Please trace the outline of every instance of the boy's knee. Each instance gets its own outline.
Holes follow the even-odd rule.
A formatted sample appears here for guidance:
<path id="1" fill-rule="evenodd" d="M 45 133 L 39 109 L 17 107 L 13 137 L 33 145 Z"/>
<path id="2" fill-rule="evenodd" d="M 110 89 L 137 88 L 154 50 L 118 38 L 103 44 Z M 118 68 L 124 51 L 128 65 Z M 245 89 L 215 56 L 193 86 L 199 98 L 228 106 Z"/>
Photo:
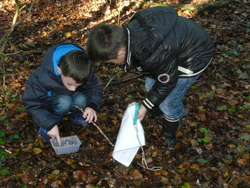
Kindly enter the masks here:
<path id="1" fill-rule="evenodd" d="M 167 106 L 160 105 L 160 108 L 165 115 L 166 116 L 172 119 L 180 119 L 186 115 L 186 113 L 184 107 L 182 103 L 181 103 L 178 105 L 169 106 L 165 105 Z"/>
<path id="2" fill-rule="evenodd" d="M 74 95 L 73 98 L 73 104 L 81 108 L 84 108 L 86 105 L 86 100 L 87 100 L 85 95 L 83 94 L 76 94 L 78 95 Z"/>
<path id="3" fill-rule="evenodd" d="M 64 115 L 68 113 L 72 107 L 73 104 L 72 97 L 68 95 L 63 95 L 58 98 L 56 106 L 58 107 L 56 109 L 57 113 L 58 113 L 62 115 Z"/>

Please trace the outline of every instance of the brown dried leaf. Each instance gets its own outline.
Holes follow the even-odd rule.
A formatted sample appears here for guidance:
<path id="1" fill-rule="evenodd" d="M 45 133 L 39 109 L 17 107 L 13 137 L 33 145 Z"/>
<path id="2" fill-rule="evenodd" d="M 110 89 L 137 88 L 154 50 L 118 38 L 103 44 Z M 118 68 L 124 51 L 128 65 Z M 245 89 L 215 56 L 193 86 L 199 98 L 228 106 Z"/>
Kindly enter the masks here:
<path id="1" fill-rule="evenodd" d="M 138 179 L 142 179 L 143 176 L 142 175 L 136 168 L 134 171 L 133 169 L 130 173 L 130 174 L 131 179 L 135 179 L 134 180 Z"/>
<path id="2" fill-rule="evenodd" d="M 75 181 L 85 180 L 83 179 L 85 179 L 85 175 L 86 175 L 84 171 L 82 170 L 78 170 L 73 172 L 73 177 Z"/>

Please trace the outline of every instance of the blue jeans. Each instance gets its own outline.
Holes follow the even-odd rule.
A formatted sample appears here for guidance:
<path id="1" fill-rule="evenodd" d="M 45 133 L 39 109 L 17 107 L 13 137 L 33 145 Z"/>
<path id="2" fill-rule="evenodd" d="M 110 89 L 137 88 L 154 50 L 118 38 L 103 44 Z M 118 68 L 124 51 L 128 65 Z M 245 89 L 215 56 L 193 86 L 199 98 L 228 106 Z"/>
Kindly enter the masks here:
<path id="1" fill-rule="evenodd" d="M 175 87 L 172 91 L 165 99 L 162 103 L 160 103 L 159 107 L 164 114 L 168 117 L 174 119 L 180 119 L 186 115 L 186 114 L 183 103 L 183 98 L 190 87 L 195 81 L 199 76 L 198 74 L 197 76 L 185 78 L 179 78 Z M 148 92 L 151 88 L 152 88 L 156 81 L 153 79 L 148 77 L 146 78 L 145 87 Z"/>
<path id="2" fill-rule="evenodd" d="M 74 107 L 74 105 L 78 106 L 80 108 L 84 109 L 86 106 L 86 96 L 80 92 L 75 92 L 73 95 L 53 94 L 53 96 L 49 97 L 43 105 L 43 107 L 47 109 L 50 112 L 57 118 L 58 124 L 59 124 L 62 118 L 62 116 L 69 115 L 69 119 L 74 123 L 81 123 L 82 121 L 82 125 L 86 126 L 89 124 L 85 122 L 83 122 L 84 120 L 82 116 L 82 112 L 78 109 Z M 47 134 L 47 130 L 43 129 L 44 128 L 39 128 L 37 135 L 41 135 L 43 138 L 43 142 L 48 142 L 50 138 Z"/>
<path id="3" fill-rule="evenodd" d="M 63 94 L 54 95 L 48 98 L 46 102 L 43 105 L 48 111 L 56 115 L 63 116 L 76 113 L 80 113 L 78 109 L 74 107 L 74 105 L 78 106 L 80 108 L 84 109 L 86 106 L 86 96 L 80 92 L 76 91 L 72 96 Z"/>

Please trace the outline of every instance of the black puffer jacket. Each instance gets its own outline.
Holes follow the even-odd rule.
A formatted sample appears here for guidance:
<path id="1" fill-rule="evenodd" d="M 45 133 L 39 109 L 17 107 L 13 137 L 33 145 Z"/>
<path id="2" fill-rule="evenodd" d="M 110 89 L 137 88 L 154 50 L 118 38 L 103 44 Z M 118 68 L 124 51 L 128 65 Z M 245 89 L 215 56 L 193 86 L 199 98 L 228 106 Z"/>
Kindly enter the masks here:
<path id="1" fill-rule="evenodd" d="M 147 98 L 142 102 L 147 109 L 151 109 L 162 102 L 174 88 L 179 77 L 188 77 L 197 75 L 203 71 L 208 65 L 212 57 L 214 49 L 214 46 L 212 41 L 208 34 L 193 21 L 177 15 L 176 11 L 170 7 L 156 7 L 138 11 L 131 20 L 124 28 L 128 43 L 127 44 L 127 53 L 126 62 L 128 66 L 135 66 L 139 71 L 148 72 L 150 76 L 156 80 L 155 84 L 147 94 Z"/>
<path id="2" fill-rule="evenodd" d="M 71 95 L 75 92 L 67 89 L 63 84 L 61 80 L 60 75 L 57 71 L 56 68 L 58 64 L 61 57 L 70 51 L 74 50 L 78 50 L 83 51 L 83 49 L 77 45 L 69 43 L 64 43 L 51 47 L 45 55 L 41 66 L 36 69 L 32 74 L 27 81 L 26 86 L 24 93 L 23 99 L 23 103 L 26 107 L 26 112 L 30 114 L 33 118 L 35 122 L 38 126 L 43 128 L 49 130 L 55 126 L 58 120 L 48 111 L 43 107 L 43 103 L 51 96 L 59 94 Z M 77 88 L 76 91 L 79 91 L 85 94 L 87 99 L 87 107 L 91 107 L 92 109 L 97 110 L 101 108 L 103 95 L 102 91 L 102 87 L 97 78 L 92 71 L 87 82 Z"/>

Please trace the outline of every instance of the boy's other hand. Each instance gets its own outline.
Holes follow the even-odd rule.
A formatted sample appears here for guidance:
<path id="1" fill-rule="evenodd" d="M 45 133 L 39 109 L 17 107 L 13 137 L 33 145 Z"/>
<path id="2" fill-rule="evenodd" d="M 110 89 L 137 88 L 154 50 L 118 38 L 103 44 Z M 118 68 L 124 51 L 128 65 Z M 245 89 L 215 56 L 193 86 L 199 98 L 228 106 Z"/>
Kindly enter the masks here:
<path id="1" fill-rule="evenodd" d="M 96 111 L 91 108 L 88 107 L 84 109 L 84 111 L 83 118 L 84 118 L 86 122 L 91 123 L 92 121 L 96 122 L 97 118 Z"/>
<path id="2" fill-rule="evenodd" d="M 140 105 L 140 107 L 138 115 L 138 118 L 141 122 L 143 120 L 146 114 L 147 110 L 143 105 Z"/>
<path id="3" fill-rule="evenodd" d="M 86 122 L 91 123 L 92 121 L 96 122 L 97 120 L 97 118 L 96 111 L 89 107 L 86 107 L 84 110 L 83 118 L 84 118 Z"/>
<path id="4" fill-rule="evenodd" d="M 59 129 L 57 125 L 55 125 L 51 130 L 46 133 L 52 138 L 56 138 L 59 145 L 61 146 L 61 141 L 59 133 Z"/>

